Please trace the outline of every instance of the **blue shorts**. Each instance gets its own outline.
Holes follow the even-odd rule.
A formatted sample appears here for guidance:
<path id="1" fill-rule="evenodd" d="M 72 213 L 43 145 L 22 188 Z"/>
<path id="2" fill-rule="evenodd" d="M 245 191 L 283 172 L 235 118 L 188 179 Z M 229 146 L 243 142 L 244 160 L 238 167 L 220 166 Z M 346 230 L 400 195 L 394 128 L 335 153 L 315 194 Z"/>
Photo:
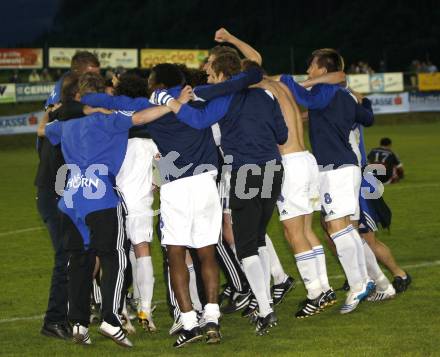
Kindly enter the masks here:
<path id="1" fill-rule="evenodd" d="M 359 229 L 359 233 L 375 232 L 379 229 L 377 225 L 379 223 L 379 219 L 377 214 L 369 201 L 361 196 L 360 195 L 359 204 L 360 208 Z"/>
<path id="2" fill-rule="evenodd" d="M 360 211 L 359 224 L 359 232 L 361 233 L 374 232 L 378 230 L 378 225 L 380 222 L 379 217 L 371 202 L 373 200 L 362 197 L 362 189 L 368 189 L 369 192 L 374 192 L 377 188 L 367 181 L 364 177 L 362 177 L 361 188 L 359 198 L 359 207 Z"/>

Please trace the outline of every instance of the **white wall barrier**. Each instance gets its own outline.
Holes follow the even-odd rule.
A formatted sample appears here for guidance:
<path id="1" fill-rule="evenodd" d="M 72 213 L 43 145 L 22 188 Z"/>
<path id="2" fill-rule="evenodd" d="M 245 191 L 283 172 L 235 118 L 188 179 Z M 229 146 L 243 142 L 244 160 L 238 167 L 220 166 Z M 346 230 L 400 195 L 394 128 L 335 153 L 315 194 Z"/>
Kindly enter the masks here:
<path id="1" fill-rule="evenodd" d="M 440 111 L 440 92 L 423 93 L 421 92 L 401 92 L 403 93 L 387 94 L 373 94 L 366 96 L 372 101 L 373 107 L 374 114 L 404 113 L 411 112 L 435 112 Z"/>
<path id="2" fill-rule="evenodd" d="M 10 116 L 4 116 L 0 117 L 0 135 L 7 135 L 29 133 L 36 133 L 38 125 L 44 114 L 42 110 L 41 112 L 36 112 Z"/>

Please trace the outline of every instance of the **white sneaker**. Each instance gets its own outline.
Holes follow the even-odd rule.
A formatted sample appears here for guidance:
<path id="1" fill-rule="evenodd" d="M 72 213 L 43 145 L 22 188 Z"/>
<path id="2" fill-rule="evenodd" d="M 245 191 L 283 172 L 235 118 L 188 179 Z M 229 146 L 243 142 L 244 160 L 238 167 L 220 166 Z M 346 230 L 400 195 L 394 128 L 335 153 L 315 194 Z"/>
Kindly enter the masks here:
<path id="1" fill-rule="evenodd" d="M 366 284 L 364 283 L 361 291 L 355 292 L 351 290 L 348 292 L 347 297 L 343 306 L 341 307 L 340 312 L 342 314 L 346 314 L 351 312 L 356 309 L 360 302 L 366 298 L 370 292 L 370 287 Z"/>
<path id="2" fill-rule="evenodd" d="M 73 326 L 72 331 L 72 337 L 74 342 L 80 344 L 89 345 L 92 343 L 89 334 L 88 328 L 79 324 L 80 323 L 77 323 Z"/>
<path id="3" fill-rule="evenodd" d="M 99 332 L 103 335 L 111 339 L 118 344 L 124 347 L 132 347 L 133 345 L 131 341 L 126 337 L 125 333 L 121 327 L 119 326 L 114 326 L 104 321 L 103 321 L 100 326 L 99 328 Z"/>
<path id="4" fill-rule="evenodd" d="M 374 302 L 386 300 L 394 298 L 396 296 L 396 292 L 394 288 L 390 283 L 387 288 L 388 289 L 382 290 L 377 290 L 371 295 L 366 299 L 367 301 Z"/>

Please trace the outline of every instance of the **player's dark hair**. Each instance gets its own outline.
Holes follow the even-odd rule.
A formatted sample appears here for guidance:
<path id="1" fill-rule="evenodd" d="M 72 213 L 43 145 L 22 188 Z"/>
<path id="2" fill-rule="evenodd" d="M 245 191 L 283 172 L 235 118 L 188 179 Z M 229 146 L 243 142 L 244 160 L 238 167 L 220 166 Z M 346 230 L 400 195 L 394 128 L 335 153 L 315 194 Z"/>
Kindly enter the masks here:
<path id="1" fill-rule="evenodd" d="M 227 46 L 221 45 L 217 45 L 209 50 L 209 55 L 212 55 L 216 57 L 222 54 L 231 53 L 231 54 L 239 56 L 239 55 L 238 51 L 234 48 Z"/>
<path id="2" fill-rule="evenodd" d="M 339 52 L 333 49 L 329 48 L 325 48 L 323 49 L 319 49 L 312 52 L 312 56 L 309 60 L 308 65 L 310 65 L 312 61 L 316 56 L 319 69 L 323 67 L 327 69 L 327 72 L 335 72 L 344 70 L 344 62 L 343 58 L 339 53 Z"/>
<path id="3" fill-rule="evenodd" d="M 207 80 L 208 76 L 206 72 L 202 70 L 196 69 L 190 69 L 188 74 L 187 83 L 189 86 L 194 87 L 207 84 Z"/>
<path id="4" fill-rule="evenodd" d="M 101 93 L 105 91 L 105 81 L 103 77 L 99 74 L 95 73 L 83 73 L 79 78 L 78 82 L 79 92 L 80 96 L 90 93 Z"/>
<path id="5" fill-rule="evenodd" d="M 149 76 L 150 70 L 148 69 L 133 68 L 131 69 L 126 70 L 124 74 L 131 75 L 135 75 L 146 80 L 147 80 L 148 76 Z"/>
<path id="6" fill-rule="evenodd" d="M 148 93 L 147 94 L 147 90 L 148 84 L 146 78 L 141 76 L 140 73 L 132 71 L 134 72 L 127 72 L 119 76 L 118 83 L 115 89 L 115 95 L 124 95 L 132 98 L 141 97 L 146 97 Z"/>
<path id="7" fill-rule="evenodd" d="M 96 67 L 100 67 L 100 63 L 96 55 L 88 51 L 79 51 L 74 54 L 74 55 L 71 60 L 71 70 L 79 73 L 83 73 L 88 66 Z"/>
<path id="8" fill-rule="evenodd" d="M 180 86 L 185 84 L 185 80 L 184 76 L 182 72 L 176 64 L 164 63 L 159 64 L 152 68 L 150 75 L 154 75 L 154 81 L 156 86 L 162 86 L 166 88 L 172 88 L 170 87 Z"/>
<path id="9" fill-rule="evenodd" d="M 383 146 L 390 146 L 392 143 L 391 139 L 387 137 L 383 138 L 380 141 L 380 145 Z"/>
<path id="10" fill-rule="evenodd" d="M 61 91 L 61 102 L 65 103 L 69 101 L 71 101 L 75 99 L 75 95 L 79 92 L 79 87 L 78 83 L 79 77 L 76 73 L 72 72 L 70 72 L 63 77 L 63 79 Z"/>
<path id="11" fill-rule="evenodd" d="M 239 56 L 231 53 L 224 53 L 216 57 L 212 64 L 212 69 L 217 76 L 221 73 L 227 78 L 229 78 L 234 75 L 239 73 L 241 70 L 241 62 Z"/>
<path id="12" fill-rule="evenodd" d="M 184 76 L 185 80 L 185 84 L 189 85 L 192 87 L 194 87 L 207 84 L 207 75 L 205 71 L 199 69 L 189 68 L 184 64 L 177 64 L 177 65 L 182 72 Z"/>
<path id="13" fill-rule="evenodd" d="M 241 62 L 243 72 L 244 71 L 246 71 L 252 68 L 257 68 L 261 70 L 265 75 L 267 74 L 261 65 L 255 61 L 248 59 L 243 59 Z"/>

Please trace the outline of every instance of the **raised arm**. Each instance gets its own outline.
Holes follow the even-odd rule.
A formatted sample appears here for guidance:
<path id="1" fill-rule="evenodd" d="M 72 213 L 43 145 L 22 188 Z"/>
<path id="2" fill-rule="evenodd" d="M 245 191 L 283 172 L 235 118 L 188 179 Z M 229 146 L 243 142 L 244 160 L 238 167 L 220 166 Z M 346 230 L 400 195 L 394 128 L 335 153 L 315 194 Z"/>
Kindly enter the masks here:
<path id="1" fill-rule="evenodd" d="M 280 81 L 284 83 L 287 86 L 298 103 L 299 104 L 309 109 L 322 109 L 326 107 L 330 102 L 333 98 L 335 93 L 338 88 L 337 86 L 331 85 L 322 84 L 313 88 L 309 91 L 296 82 L 291 75 L 281 75 Z"/>
<path id="2" fill-rule="evenodd" d="M 196 129 L 204 129 L 209 127 L 223 118 L 226 114 L 228 110 L 230 103 L 232 99 L 232 94 L 231 96 L 219 97 L 214 99 L 208 103 L 205 107 L 201 109 L 197 109 L 190 106 L 188 104 L 180 105 L 178 111 L 175 111 L 177 107 L 171 109 L 175 112 L 178 119 L 188 125 Z"/>
<path id="3" fill-rule="evenodd" d="M 340 71 L 339 72 L 335 72 L 327 73 L 321 76 L 311 79 L 310 78 L 304 81 L 299 83 L 301 85 L 306 88 L 312 87 L 317 84 L 323 84 L 321 83 L 332 84 L 338 84 L 342 83 L 346 81 L 346 76 L 344 72 Z"/>
<path id="4" fill-rule="evenodd" d="M 132 117 L 132 121 L 134 125 L 140 125 L 149 123 L 158 119 L 164 115 L 171 112 L 171 109 L 166 106 L 154 106 L 154 107 L 140 111 L 134 113 Z"/>
<path id="5" fill-rule="evenodd" d="M 185 86 L 182 90 L 178 99 L 174 99 L 167 91 L 157 91 L 152 93 L 150 100 L 152 103 L 166 106 L 174 112 L 179 120 L 196 129 L 203 129 L 209 127 L 216 122 L 223 118 L 226 114 L 233 96 L 234 95 L 225 96 L 216 98 L 211 101 L 202 109 L 197 109 L 186 104 L 193 96 L 193 92 L 191 86 Z"/>
<path id="6" fill-rule="evenodd" d="M 138 111 L 152 107 L 147 98 L 140 97 L 138 98 L 132 98 L 125 96 L 113 96 L 103 93 L 93 93 L 84 95 L 81 99 L 81 103 L 94 107 L 101 107 L 109 109 L 117 110 Z"/>
<path id="7" fill-rule="evenodd" d="M 215 32 L 215 41 L 222 43 L 226 42 L 234 45 L 246 58 L 256 62 L 260 65 L 262 64 L 262 57 L 259 52 L 255 50 L 255 49 L 245 42 L 236 37 L 230 33 L 224 28 L 221 28 Z"/>
<path id="8" fill-rule="evenodd" d="M 206 101 L 208 101 L 216 97 L 227 95 L 234 93 L 248 87 L 261 81 L 263 77 L 263 74 L 261 70 L 257 68 L 252 68 L 234 76 L 228 80 L 221 83 L 216 84 L 212 85 L 207 85 L 195 87 L 193 90 L 196 97 L 200 98 Z"/>

